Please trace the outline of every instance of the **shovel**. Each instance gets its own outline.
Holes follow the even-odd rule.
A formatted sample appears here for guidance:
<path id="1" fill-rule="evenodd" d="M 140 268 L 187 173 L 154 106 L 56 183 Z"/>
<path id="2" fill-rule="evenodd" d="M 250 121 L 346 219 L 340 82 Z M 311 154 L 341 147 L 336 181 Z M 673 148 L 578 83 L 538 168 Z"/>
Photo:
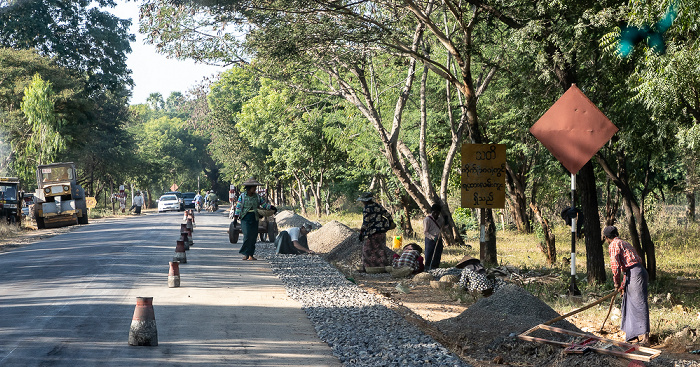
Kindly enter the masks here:
<path id="1" fill-rule="evenodd" d="M 609 309 L 605 318 L 598 332 L 602 334 L 607 334 L 608 332 L 603 330 L 606 322 L 611 312 L 614 302 L 616 298 L 617 293 L 619 293 L 619 291 L 615 291 L 615 293 L 614 293 L 610 303 Z"/>

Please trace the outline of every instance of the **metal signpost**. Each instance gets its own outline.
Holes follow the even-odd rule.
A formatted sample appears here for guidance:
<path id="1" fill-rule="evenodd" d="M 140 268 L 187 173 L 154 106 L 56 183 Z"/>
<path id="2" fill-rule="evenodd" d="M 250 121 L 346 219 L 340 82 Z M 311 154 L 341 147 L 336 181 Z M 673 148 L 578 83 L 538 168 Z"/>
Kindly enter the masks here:
<path id="1" fill-rule="evenodd" d="M 576 208 L 575 201 L 576 174 L 619 129 L 573 84 L 547 112 L 531 127 L 530 131 L 562 164 L 571 174 L 571 190 L 572 208 Z M 576 235 L 576 218 L 571 218 L 571 277 L 569 295 L 581 295 L 576 283 L 576 253 L 575 249 Z"/>

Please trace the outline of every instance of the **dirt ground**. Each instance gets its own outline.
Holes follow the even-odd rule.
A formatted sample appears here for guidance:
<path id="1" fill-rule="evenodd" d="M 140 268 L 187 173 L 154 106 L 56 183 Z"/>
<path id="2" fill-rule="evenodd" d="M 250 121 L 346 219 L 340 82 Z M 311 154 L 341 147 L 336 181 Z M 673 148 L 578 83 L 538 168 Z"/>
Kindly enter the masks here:
<path id="1" fill-rule="evenodd" d="M 381 275 L 352 272 L 350 277 L 359 285 L 369 292 L 385 297 L 387 306 L 402 314 L 407 320 L 420 328 L 467 362 L 477 367 L 506 365 L 517 366 L 588 366 L 633 366 L 629 360 L 590 352 L 583 354 L 564 354 L 562 347 L 518 340 L 516 336 L 520 331 L 504 334 L 504 330 L 517 330 L 519 325 L 509 324 L 503 320 L 482 320 L 489 317 L 487 313 L 483 318 L 473 316 L 478 314 L 465 312 L 479 300 L 481 296 L 468 296 L 460 301 L 451 290 L 435 290 L 428 284 L 417 284 L 411 281 L 392 278 L 387 274 Z M 590 333 L 605 338 L 624 342 L 624 333 L 619 330 L 619 321 L 607 321 L 603 333 L 598 332 L 601 320 L 593 320 L 575 315 L 567 319 L 577 331 Z M 694 354 L 684 353 L 677 353 L 661 344 L 657 337 L 651 347 L 661 350 L 662 354 L 650 362 L 637 364 L 643 366 L 700 366 L 700 357 Z M 405 293 L 396 288 L 400 282 L 408 288 L 410 293 Z M 530 309 L 543 306 L 522 305 Z M 565 338 L 567 343 L 573 339 Z M 548 316 L 540 320 L 549 320 Z M 549 336 L 540 336 L 549 340 Z M 348 269 L 340 269 L 345 273 Z M 553 324 L 563 328 L 567 327 Z"/>

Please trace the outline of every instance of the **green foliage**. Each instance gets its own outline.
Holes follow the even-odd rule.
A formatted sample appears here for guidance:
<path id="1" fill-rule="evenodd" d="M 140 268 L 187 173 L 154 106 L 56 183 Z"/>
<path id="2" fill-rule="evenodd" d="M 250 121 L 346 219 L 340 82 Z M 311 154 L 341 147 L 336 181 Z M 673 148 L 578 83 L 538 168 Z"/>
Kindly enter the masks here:
<path id="1" fill-rule="evenodd" d="M 32 1 L 16 1 L 0 3 L 0 46 L 18 49 L 35 49 L 42 55 L 54 59 L 57 64 L 85 75 L 88 91 L 100 93 L 108 91 L 118 96 L 128 96 L 132 82 L 126 63 L 127 53 L 131 52 L 129 41 L 135 40 L 134 36 L 128 34 L 130 20 L 121 20 L 107 12 L 100 10 L 100 7 L 112 7 L 116 4 L 111 0 L 100 0 L 96 2 L 85 0 L 36 0 Z"/>
<path id="2" fill-rule="evenodd" d="M 460 208 L 456 208 L 453 214 L 453 219 L 460 229 L 460 233 L 466 233 L 466 231 L 478 230 L 479 224 L 476 218 L 475 218 L 471 209 L 464 208 L 458 207 Z"/>
<path id="3" fill-rule="evenodd" d="M 61 135 L 60 130 L 63 122 L 57 118 L 54 109 L 54 93 L 50 82 L 45 82 L 37 73 L 33 78 L 31 83 L 24 91 L 24 97 L 20 107 L 26 117 L 31 129 L 31 134 L 28 142 L 24 149 L 27 156 L 37 156 L 36 164 L 44 164 L 52 162 L 61 150 L 65 149 L 66 145 L 65 137 Z"/>

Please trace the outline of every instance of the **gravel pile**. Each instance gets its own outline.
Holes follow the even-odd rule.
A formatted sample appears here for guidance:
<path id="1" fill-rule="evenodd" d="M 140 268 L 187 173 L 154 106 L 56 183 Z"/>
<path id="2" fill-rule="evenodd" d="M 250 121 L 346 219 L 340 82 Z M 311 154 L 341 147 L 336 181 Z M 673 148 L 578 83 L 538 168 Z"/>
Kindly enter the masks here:
<path id="1" fill-rule="evenodd" d="M 431 269 L 427 271 L 429 273 L 435 277 L 435 278 L 439 279 L 446 275 L 454 275 L 458 277 L 458 279 L 461 275 L 462 269 L 454 268 L 456 267 L 453 267 L 449 268 L 441 268 Z"/>
<path id="2" fill-rule="evenodd" d="M 320 223 L 311 221 L 302 216 L 297 214 L 290 210 L 285 210 L 276 214 L 275 217 L 276 222 L 279 228 L 283 230 L 284 229 L 294 227 L 299 227 L 305 224 L 310 224 L 313 229 L 317 229 L 321 227 Z"/>
<path id="3" fill-rule="evenodd" d="M 268 260 L 273 271 L 283 282 L 290 297 L 300 302 L 303 308 L 314 325 L 319 337 L 331 347 L 334 353 L 345 366 L 469 366 L 433 339 L 414 326 L 406 322 L 400 315 L 383 305 L 380 297 L 366 292 L 346 278 L 321 257 L 301 255 L 276 255 L 272 245 L 258 243 L 256 253 Z"/>
<path id="4" fill-rule="evenodd" d="M 317 230 L 312 232 L 307 236 L 310 249 L 322 255 L 324 259 L 330 262 L 341 261 L 349 265 L 354 266 L 361 264 L 361 254 L 362 246 L 359 240 L 359 234 L 345 225 L 337 221 L 331 221 Z"/>

